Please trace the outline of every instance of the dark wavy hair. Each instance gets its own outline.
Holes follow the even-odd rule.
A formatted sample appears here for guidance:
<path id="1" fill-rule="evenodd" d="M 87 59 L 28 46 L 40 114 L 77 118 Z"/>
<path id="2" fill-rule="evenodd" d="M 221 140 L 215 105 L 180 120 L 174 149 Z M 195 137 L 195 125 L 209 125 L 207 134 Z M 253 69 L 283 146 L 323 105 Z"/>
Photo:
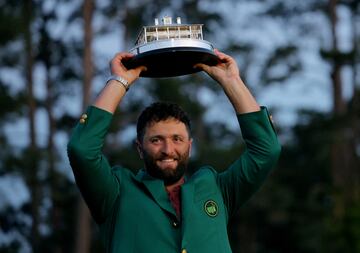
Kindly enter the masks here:
<path id="1" fill-rule="evenodd" d="M 191 129 L 191 125 L 190 120 L 188 116 L 184 110 L 178 105 L 174 103 L 168 102 L 155 102 L 149 106 L 144 109 L 138 118 L 137 123 L 137 137 L 138 141 L 142 142 L 145 132 L 145 128 L 150 124 L 154 122 L 158 122 L 166 120 L 170 118 L 174 118 L 185 124 L 190 137 Z"/>

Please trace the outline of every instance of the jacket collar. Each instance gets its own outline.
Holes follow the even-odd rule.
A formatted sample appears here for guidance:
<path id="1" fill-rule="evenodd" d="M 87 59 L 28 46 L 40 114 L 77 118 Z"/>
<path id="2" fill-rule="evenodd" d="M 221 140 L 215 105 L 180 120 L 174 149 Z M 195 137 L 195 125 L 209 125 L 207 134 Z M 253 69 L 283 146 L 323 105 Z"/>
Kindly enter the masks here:
<path id="1" fill-rule="evenodd" d="M 172 206 L 165 188 L 163 181 L 159 179 L 155 178 L 151 176 L 143 169 L 141 169 L 137 174 L 135 178 L 139 182 L 143 184 L 149 192 L 154 200 L 162 209 L 176 217 L 176 213 L 173 207 Z"/>

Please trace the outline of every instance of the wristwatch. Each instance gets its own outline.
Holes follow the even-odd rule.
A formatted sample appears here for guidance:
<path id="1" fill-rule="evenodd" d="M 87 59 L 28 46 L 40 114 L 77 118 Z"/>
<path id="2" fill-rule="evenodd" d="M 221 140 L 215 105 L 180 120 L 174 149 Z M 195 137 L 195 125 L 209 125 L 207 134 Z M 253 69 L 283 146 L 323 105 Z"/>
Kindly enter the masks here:
<path id="1" fill-rule="evenodd" d="M 109 81 L 114 80 L 118 82 L 124 87 L 127 92 L 128 90 L 130 85 L 129 84 L 127 80 L 120 76 L 115 75 L 111 75 L 107 80 L 106 83 L 106 85 Z"/>

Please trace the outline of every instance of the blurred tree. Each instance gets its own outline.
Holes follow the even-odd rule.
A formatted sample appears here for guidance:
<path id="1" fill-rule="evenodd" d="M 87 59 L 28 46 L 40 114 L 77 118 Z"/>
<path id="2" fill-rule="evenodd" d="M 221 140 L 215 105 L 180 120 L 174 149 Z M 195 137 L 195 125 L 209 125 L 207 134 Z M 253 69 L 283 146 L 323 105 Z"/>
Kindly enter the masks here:
<path id="1" fill-rule="evenodd" d="M 333 70 L 331 74 L 333 85 L 334 100 L 333 115 L 334 124 L 332 125 L 331 146 L 331 166 L 333 187 L 332 192 L 333 201 L 334 201 L 332 214 L 328 216 L 326 221 L 327 227 L 327 231 L 324 236 L 328 242 L 325 248 L 326 252 L 337 252 L 342 251 L 355 252 L 360 249 L 359 242 L 360 237 L 358 229 L 353 229 L 354 223 L 356 228 L 360 225 L 359 220 L 360 182 L 360 174 L 359 170 L 360 162 L 359 156 L 356 151 L 360 144 L 359 133 L 360 128 L 359 119 L 358 87 L 359 80 L 356 80 L 356 75 L 358 71 L 359 56 L 358 51 L 358 42 L 359 38 L 357 32 L 356 20 L 360 14 L 359 1 L 341 1 L 329 0 L 329 13 L 333 42 L 331 51 L 323 51 L 323 55 L 332 65 Z M 338 27 L 338 17 L 337 12 L 340 6 L 346 6 L 351 14 L 353 42 L 352 48 L 348 51 L 341 50 L 338 45 L 339 34 Z M 351 67 L 353 74 L 353 93 L 347 105 L 342 92 L 343 88 L 341 75 L 343 70 L 346 65 Z"/>
<path id="2" fill-rule="evenodd" d="M 27 244 L 32 245 L 32 252 L 69 252 L 69 246 L 63 243 L 64 238 L 71 244 L 73 235 L 68 231 L 73 231 L 72 225 L 74 218 L 66 213 L 73 209 L 74 186 L 64 174 L 59 172 L 59 153 L 55 144 L 56 131 L 63 129 L 63 123 L 58 124 L 54 108 L 62 94 L 60 86 L 65 87 L 61 80 L 72 78 L 64 67 L 67 57 L 66 47 L 61 39 L 54 37 L 52 26 L 58 19 L 55 7 L 64 3 L 60 1 L 53 5 L 37 1 L 13 1 L 9 4 L 0 3 L 1 23 L 0 27 L 6 30 L 5 22 L 19 25 L 20 29 L 12 29 L 13 33 L 9 34 L 7 39 L 2 36 L 1 70 L 3 74 L 10 70 L 15 74 L 15 78 L 8 79 L 4 78 L 1 82 L 1 101 L 2 105 L 1 110 L 2 125 L 9 124 L 14 125 L 24 117 L 28 118 L 29 125 L 25 132 L 29 134 L 29 144 L 24 147 L 13 147 L 4 141 L 4 149 L 7 153 L 1 165 L 1 174 L 8 173 L 13 170 L 22 174 L 27 183 L 31 196 L 29 203 L 18 210 L 10 206 L 8 208 L 10 212 L 5 215 L 5 223 L 1 212 L 1 228 L 6 233 L 19 235 L 14 237 L 9 237 L 10 242 L 3 241 L 10 246 L 1 249 L 12 249 L 16 246 L 19 251 L 23 252 Z M 45 110 L 48 120 L 48 126 L 39 124 L 40 114 Z M 38 75 L 34 77 L 35 72 L 39 73 L 43 66 L 45 83 L 43 87 Z M 18 82 L 17 73 L 23 72 L 25 77 L 24 84 Z M 48 130 L 47 144 L 39 144 L 43 136 Z M 5 137 L 13 139 L 21 139 L 23 133 L 13 135 Z M 46 96 L 42 97 L 37 94 L 41 90 Z M 73 62 L 75 57 L 71 56 Z M 30 222 L 25 221 L 30 218 Z"/>
<path id="3" fill-rule="evenodd" d="M 95 9 L 95 4 L 93 0 L 84 0 L 83 7 L 83 13 L 84 35 L 83 42 L 84 40 L 83 61 L 83 70 L 84 74 L 83 81 L 83 89 L 82 110 L 85 111 L 86 107 L 90 104 L 91 86 L 92 88 L 93 68 L 92 46 L 93 34 L 93 30 L 92 25 L 93 21 L 93 17 Z M 89 211 L 83 199 L 79 197 L 78 205 L 78 209 L 77 220 L 78 221 L 76 230 L 75 253 L 86 253 L 90 252 L 91 246 L 91 219 Z"/>
<path id="4" fill-rule="evenodd" d="M 22 114 L 21 109 L 24 104 L 24 93 L 18 93 L 14 94 L 6 79 L 0 74 L 0 143 L 1 147 L 0 158 L 0 179 L 6 180 L 7 173 L 15 174 L 20 166 L 21 162 L 16 154 L 22 153 L 13 146 L 7 135 L 6 126 L 11 122 L 15 122 L 18 117 Z M 25 30 L 16 29 L 12 29 L 7 22 L 11 22 L 19 27 L 25 28 L 23 26 L 22 8 L 15 3 L 7 6 L 5 3 L 0 3 L 0 35 L 1 33 L 0 46 L 1 49 L 8 49 L 7 54 L 0 50 L 0 68 L 1 70 L 7 66 L 17 66 L 18 62 L 18 52 L 10 46 L 11 42 Z M 26 228 L 16 219 L 15 214 L 21 212 L 11 205 L 6 197 L 0 195 L 0 233 L 5 234 L 18 229 L 26 233 Z M 13 240 L 8 242 L 8 245 L 0 245 L 0 252 L 6 252 L 10 251 L 17 252 L 20 247 L 20 243 L 19 240 Z"/>
<path id="5" fill-rule="evenodd" d="M 23 6 L 22 12 L 23 16 L 25 53 L 25 77 L 27 90 L 28 106 L 28 116 L 29 126 L 30 144 L 25 159 L 27 158 L 29 167 L 26 173 L 26 180 L 27 178 L 31 194 L 31 212 L 32 220 L 31 239 L 33 252 L 38 252 L 40 247 L 39 224 L 39 207 L 41 202 L 40 189 L 40 184 L 38 176 L 38 165 L 39 149 L 36 141 L 35 120 L 35 115 L 37 107 L 35 102 L 33 82 L 34 60 L 32 30 L 32 24 L 34 4 L 32 0 L 25 0 Z"/>
<path id="6" fill-rule="evenodd" d="M 301 116 L 304 125 L 295 128 L 292 141 L 285 146 L 279 168 L 267 186 L 273 190 L 263 191 L 241 213 L 231 225 L 238 239 L 233 251 L 244 249 L 249 252 L 358 252 L 359 231 L 353 227 L 359 226 L 357 213 L 359 198 L 359 156 L 357 151 L 359 146 L 359 118 L 358 93 L 359 81 L 357 77 L 359 63 L 358 44 L 359 38 L 358 29 L 359 5 L 358 1 L 308 1 L 301 4 L 293 2 L 278 0 L 264 6 L 263 16 L 277 19 L 284 24 L 292 24 L 293 29 L 303 30 L 302 38 L 290 37 L 286 46 L 274 47 L 267 56 L 260 76 L 263 85 L 282 85 L 302 71 L 301 50 L 303 41 L 310 36 L 320 40 L 331 41 L 332 45 L 325 44 L 320 53 L 332 68 L 330 76 L 334 107 L 332 113 L 323 115 L 310 111 Z M 344 5 L 351 14 L 353 34 L 353 49 L 346 51 L 339 49 L 338 13 L 341 7 L 344 14 Z M 319 36 L 320 27 L 312 20 L 307 21 L 303 17 L 310 13 L 320 16 L 324 14 L 329 17 L 329 25 L 330 37 L 325 34 Z M 343 94 L 345 80 L 343 76 L 344 66 L 350 67 L 353 74 L 353 93 L 347 102 Z M 281 193 L 284 200 L 270 203 L 276 195 Z M 257 49 L 255 44 L 249 48 Z M 277 203 L 283 210 L 276 208 Z"/>
<path id="7" fill-rule="evenodd" d="M 49 27 L 54 22 L 59 21 L 56 12 L 59 3 L 46 7 L 40 3 L 37 20 L 40 24 L 38 27 L 38 36 L 39 36 L 36 60 L 38 67 L 43 67 L 44 71 L 44 91 L 46 95 L 40 104 L 45 110 L 48 124 L 47 129 L 47 142 L 43 149 L 43 158 L 38 156 L 37 159 L 41 158 L 42 163 L 47 165 L 45 171 L 46 175 L 42 181 L 42 190 L 48 193 L 42 196 L 42 201 L 48 198 L 51 202 L 51 206 L 43 219 L 45 224 L 51 228 L 50 233 L 42 235 L 41 251 L 50 251 L 58 253 L 67 252 L 70 247 L 62 242 L 65 234 L 72 230 L 72 226 L 66 225 L 66 212 L 68 212 L 68 202 L 73 201 L 72 197 L 73 193 L 64 190 L 67 186 L 72 185 L 68 180 L 63 173 L 59 172 L 58 162 L 60 153 L 56 146 L 56 134 L 61 128 L 56 115 L 56 107 L 61 94 L 59 86 L 63 84 L 57 79 L 61 79 L 61 65 L 57 64 L 66 58 L 65 46 L 61 40 L 54 35 Z"/>
<path id="8" fill-rule="evenodd" d="M 323 2 L 319 1 L 308 6 L 314 10 L 319 9 L 329 17 L 329 28 L 332 42 L 329 49 L 322 49 L 320 53 L 331 66 L 330 80 L 332 81 L 333 109 L 331 113 L 326 115 L 312 115 L 303 129 L 308 129 L 302 133 L 295 130 L 297 144 L 305 144 L 307 148 L 296 153 L 305 163 L 302 168 L 313 168 L 313 174 L 321 168 L 323 173 L 318 175 L 324 180 L 321 184 L 318 182 L 308 185 L 307 195 L 310 199 L 323 201 L 324 208 L 319 207 L 316 202 L 304 203 L 303 214 L 297 214 L 299 218 L 307 214 L 301 221 L 314 225 L 302 228 L 300 223 L 296 223 L 294 233 L 302 236 L 297 239 L 303 242 L 302 246 L 296 245 L 299 249 L 303 248 L 307 252 L 354 252 L 358 251 L 359 232 L 348 223 L 359 225 L 358 216 L 354 215 L 358 210 L 359 194 L 359 157 L 356 151 L 359 145 L 359 116 L 358 112 L 359 108 L 355 105 L 358 98 L 356 74 L 358 70 L 359 55 L 357 53 L 358 38 L 355 18 L 359 16 L 359 1 L 333 1 Z M 340 38 L 338 30 L 339 22 L 338 13 L 344 6 L 349 9 L 353 23 L 353 48 L 346 52 L 338 46 Z M 350 66 L 354 77 L 353 82 L 354 92 L 347 102 L 344 96 L 344 84 L 343 71 L 345 66 Z M 297 180 L 303 184 L 313 175 L 308 173 L 307 177 Z M 313 139 L 318 141 L 312 144 L 304 142 L 304 139 Z M 311 222 L 311 217 L 323 217 Z M 307 156 L 301 157 L 309 151 L 313 151 Z M 295 164 L 291 167 L 298 167 L 294 158 Z M 290 156 L 284 154 L 285 159 Z M 320 141 L 317 136 L 322 136 Z M 313 210 L 317 210 L 314 214 Z"/>

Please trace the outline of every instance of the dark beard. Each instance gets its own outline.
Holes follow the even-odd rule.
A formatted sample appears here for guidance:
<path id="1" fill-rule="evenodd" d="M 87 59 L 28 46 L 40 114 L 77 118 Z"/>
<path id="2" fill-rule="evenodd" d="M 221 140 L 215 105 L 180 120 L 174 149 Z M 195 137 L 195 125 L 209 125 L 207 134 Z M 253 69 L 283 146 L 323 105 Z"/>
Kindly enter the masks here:
<path id="1" fill-rule="evenodd" d="M 146 151 L 143 151 L 145 167 L 148 173 L 153 177 L 163 180 L 165 185 L 170 185 L 175 183 L 179 181 L 184 175 L 187 169 L 188 162 L 189 152 L 188 152 L 183 155 L 179 157 L 177 157 L 178 165 L 175 169 L 168 169 L 164 170 L 157 166 L 156 161 L 158 158 L 151 157 Z M 163 156 L 159 158 L 165 158 L 168 156 Z"/>

